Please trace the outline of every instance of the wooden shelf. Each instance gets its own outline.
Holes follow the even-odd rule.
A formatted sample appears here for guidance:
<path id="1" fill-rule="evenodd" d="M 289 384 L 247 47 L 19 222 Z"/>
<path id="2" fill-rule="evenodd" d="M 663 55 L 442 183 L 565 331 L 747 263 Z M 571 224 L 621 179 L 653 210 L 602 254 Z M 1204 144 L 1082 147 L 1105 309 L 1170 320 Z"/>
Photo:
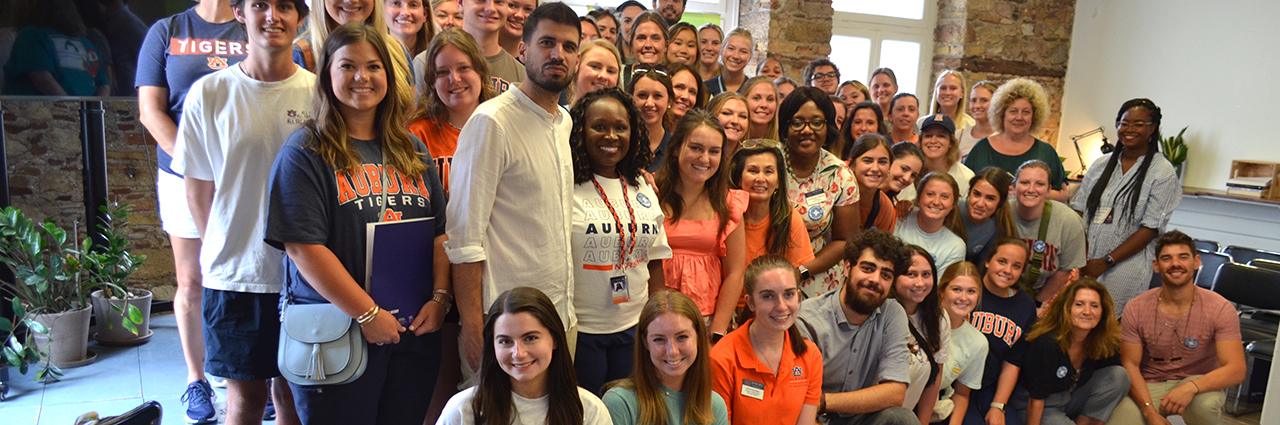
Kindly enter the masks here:
<path id="1" fill-rule="evenodd" d="M 1226 200 L 1247 202 L 1268 205 L 1272 205 L 1280 207 L 1280 199 L 1258 198 L 1243 196 L 1229 195 L 1225 190 L 1219 189 L 1214 189 L 1190 187 L 1183 186 L 1183 195 L 1217 198 L 1221 198 Z"/>

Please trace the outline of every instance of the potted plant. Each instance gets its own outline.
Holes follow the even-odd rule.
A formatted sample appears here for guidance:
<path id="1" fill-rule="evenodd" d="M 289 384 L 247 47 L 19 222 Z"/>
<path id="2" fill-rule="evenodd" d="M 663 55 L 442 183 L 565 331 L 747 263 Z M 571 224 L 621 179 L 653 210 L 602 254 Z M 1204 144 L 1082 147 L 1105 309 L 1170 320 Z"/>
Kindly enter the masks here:
<path id="1" fill-rule="evenodd" d="M 145 342 L 150 338 L 149 320 L 152 293 L 144 289 L 127 287 L 127 279 L 145 262 L 146 256 L 133 254 L 127 238 L 120 232 L 128 227 L 131 205 L 113 202 L 100 207 L 107 217 L 106 223 L 98 225 L 106 244 L 99 245 L 93 244 L 90 238 L 85 238 L 80 251 L 86 284 L 95 289 L 90 294 L 98 324 L 94 339 L 105 345 L 134 345 Z"/>
<path id="2" fill-rule="evenodd" d="M 90 363 L 96 355 L 87 350 L 88 330 L 91 311 L 85 287 L 81 279 L 81 262 L 73 245 L 67 243 L 67 232 L 51 220 L 36 224 L 18 209 L 7 207 L 0 211 L 0 262 L 12 268 L 14 279 L 9 282 L 0 282 L 4 290 L 15 299 L 15 311 L 20 312 L 19 322 L 35 334 L 28 334 L 30 344 L 24 344 L 21 354 L 12 344 L 21 341 L 11 336 L 6 339 L 5 360 L 10 363 L 31 357 L 25 345 L 34 345 L 36 352 L 43 354 L 48 360 L 44 366 L 72 367 Z"/>
<path id="3" fill-rule="evenodd" d="M 1166 138 L 1161 144 L 1161 149 L 1164 156 L 1174 167 L 1181 183 L 1185 178 L 1185 170 L 1183 166 L 1187 157 L 1188 147 L 1183 136 L 1188 127 L 1184 127 L 1176 136 Z"/>
<path id="4" fill-rule="evenodd" d="M 29 365 L 42 362 L 42 366 L 36 373 L 35 380 L 56 379 L 62 376 L 61 372 L 48 358 L 46 354 L 37 349 L 35 339 L 37 335 L 48 335 L 48 329 L 28 315 L 20 300 L 14 298 L 12 306 L 17 322 L 12 321 L 6 317 L 0 317 L 0 333 L 3 337 L 0 342 L 3 346 L 0 356 L 0 367 L 17 367 L 20 374 L 26 375 Z M 0 390 L 0 400 L 4 399 L 4 392 Z"/>

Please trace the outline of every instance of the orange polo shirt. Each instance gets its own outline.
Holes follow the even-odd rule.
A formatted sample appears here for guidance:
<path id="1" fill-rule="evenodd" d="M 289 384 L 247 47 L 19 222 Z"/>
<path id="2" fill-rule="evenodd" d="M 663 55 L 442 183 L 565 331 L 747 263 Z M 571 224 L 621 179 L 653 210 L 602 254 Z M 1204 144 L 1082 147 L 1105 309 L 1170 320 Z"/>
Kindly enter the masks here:
<path id="1" fill-rule="evenodd" d="M 746 424 L 757 425 L 776 424 L 795 425 L 804 404 L 819 405 L 823 372 L 822 356 L 814 342 L 804 340 L 808 350 L 800 358 L 794 355 L 789 338 L 785 338 L 778 374 L 774 375 L 758 358 L 751 345 L 748 330 L 754 320 L 750 320 L 745 324 L 722 338 L 711 350 L 713 381 L 713 390 L 725 400 L 731 424 Z"/>

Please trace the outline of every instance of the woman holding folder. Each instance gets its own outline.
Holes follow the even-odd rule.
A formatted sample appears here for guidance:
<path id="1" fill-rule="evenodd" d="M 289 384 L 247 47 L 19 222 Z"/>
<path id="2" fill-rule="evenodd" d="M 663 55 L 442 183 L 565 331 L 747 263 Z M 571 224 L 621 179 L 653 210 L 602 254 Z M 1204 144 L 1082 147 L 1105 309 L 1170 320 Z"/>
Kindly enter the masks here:
<path id="1" fill-rule="evenodd" d="M 285 281 L 287 304 L 331 303 L 358 321 L 368 348 L 368 366 L 361 377 L 347 384 L 318 386 L 292 385 L 300 418 L 307 424 L 356 424 L 421 423 L 430 404 L 428 399 L 438 372 L 440 337 L 436 332 L 452 302 L 447 261 L 443 249 L 446 197 L 424 144 L 404 129 L 408 112 L 393 94 L 404 81 L 393 66 L 380 31 L 361 22 L 340 26 L 325 41 L 319 57 L 316 101 L 307 121 L 288 140 L 273 164 L 266 241 L 287 253 Z M 391 301 L 375 299 L 365 290 L 367 224 L 424 218 L 434 217 L 434 293 L 412 285 L 431 285 L 431 278 L 412 282 L 395 281 L 388 290 L 398 293 L 423 293 L 427 297 L 416 311 L 389 312 L 380 306 Z"/>

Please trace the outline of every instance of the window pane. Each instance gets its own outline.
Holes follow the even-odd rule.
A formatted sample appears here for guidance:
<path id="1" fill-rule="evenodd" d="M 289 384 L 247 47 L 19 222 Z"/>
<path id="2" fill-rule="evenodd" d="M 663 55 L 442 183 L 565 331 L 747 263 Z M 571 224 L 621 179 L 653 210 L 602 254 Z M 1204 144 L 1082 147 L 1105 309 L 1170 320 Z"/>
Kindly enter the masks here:
<path id="1" fill-rule="evenodd" d="M 841 75 L 841 82 L 849 80 L 857 80 L 865 84 L 869 83 L 866 79 L 869 71 L 871 40 L 867 38 L 835 35 L 832 38 L 832 51 L 829 58 L 837 65 Z"/>
<path id="2" fill-rule="evenodd" d="M 844 12 L 865 14 L 919 20 L 923 18 L 925 0 L 840 0 L 833 2 L 833 7 L 836 12 Z"/>
<path id="3" fill-rule="evenodd" d="M 916 90 L 920 64 L 920 44 L 915 42 L 895 40 L 883 40 L 881 44 L 880 60 L 879 67 L 887 67 L 893 70 L 897 78 L 899 92 L 911 93 Z M 921 94 L 914 93 L 918 98 Z"/>

